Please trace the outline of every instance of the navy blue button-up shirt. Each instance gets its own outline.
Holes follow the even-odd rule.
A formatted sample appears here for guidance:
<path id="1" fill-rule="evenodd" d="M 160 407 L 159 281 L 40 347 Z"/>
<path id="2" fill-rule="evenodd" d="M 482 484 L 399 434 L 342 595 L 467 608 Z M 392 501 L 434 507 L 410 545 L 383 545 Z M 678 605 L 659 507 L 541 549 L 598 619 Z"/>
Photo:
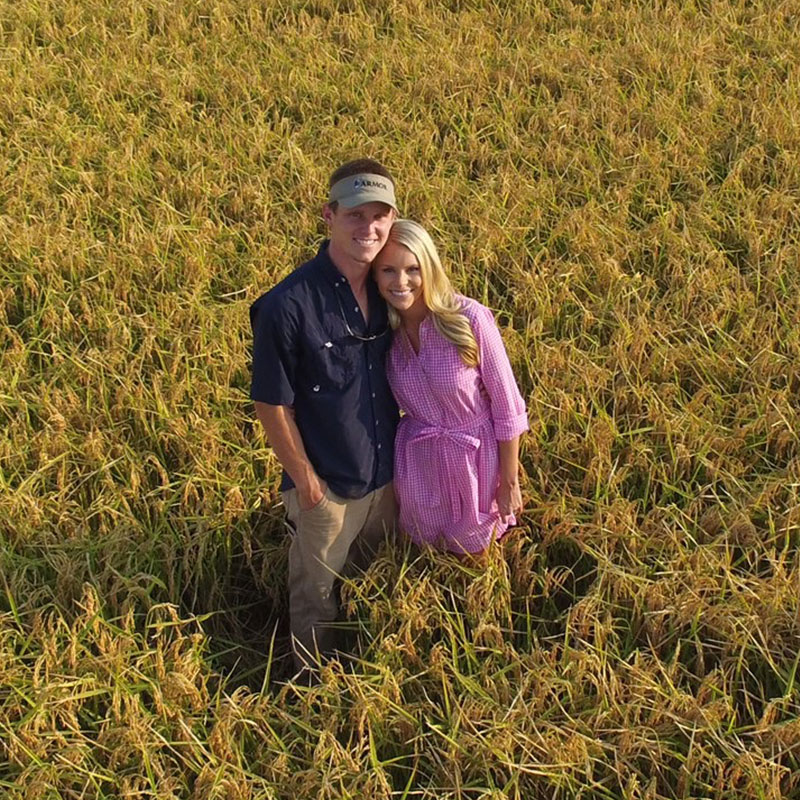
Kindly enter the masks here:
<path id="1" fill-rule="evenodd" d="M 251 399 L 269 404 L 294 407 L 295 419 L 311 464 L 335 494 L 348 498 L 359 498 L 392 480 L 394 438 L 399 412 L 385 376 L 384 363 L 391 338 L 386 307 L 370 276 L 367 281 L 369 320 L 367 325 L 346 278 L 340 273 L 330 259 L 325 241 L 316 255 L 252 304 L 249 313 L 254 337 Z M 284 470 L 281 491 L 294 485 Z M 383 334 L 368 342 L 357 338 Z"/>

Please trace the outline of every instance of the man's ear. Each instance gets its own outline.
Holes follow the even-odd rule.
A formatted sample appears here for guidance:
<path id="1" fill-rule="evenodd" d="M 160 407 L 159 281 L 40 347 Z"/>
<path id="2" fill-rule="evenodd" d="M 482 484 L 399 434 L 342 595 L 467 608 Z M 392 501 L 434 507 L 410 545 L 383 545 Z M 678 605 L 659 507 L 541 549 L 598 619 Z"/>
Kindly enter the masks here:
<path id="1" fill-rule="evenodd" d="M 325 203 L 322 208 L 322 217 L 325 222 L 330 225 L 332 217 L 334 213 L 329 204 Z"/>

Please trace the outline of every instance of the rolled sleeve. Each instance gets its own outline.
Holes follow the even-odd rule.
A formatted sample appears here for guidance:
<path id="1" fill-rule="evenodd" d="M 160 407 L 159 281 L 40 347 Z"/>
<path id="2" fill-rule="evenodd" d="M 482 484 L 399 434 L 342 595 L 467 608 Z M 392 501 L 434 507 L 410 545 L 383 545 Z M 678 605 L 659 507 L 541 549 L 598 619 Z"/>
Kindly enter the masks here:
<path id="1" fill-rule="evenodd" d="M 273 405 L 293 406 L 295 398 L 295 377 L 298 363 L 297 320 L 290 307 L 283 303 L 270 302 L 270 298 L 263 296 L 250 307 L 250 318 L 253 335 L 253 360 L 250 396 L 252 400 Z"/>
<path id="2" fill-rule="evenodd" d="M 480 375 L 490 400 L 495 437 L 498 441 L 509 441 L 529 429 L 525 405 L 516 383 L 502 338 L 491 311 L 475 303 L 475 312 L 472 320 L 472 324 L 478 345 L 480 357 Z"/>

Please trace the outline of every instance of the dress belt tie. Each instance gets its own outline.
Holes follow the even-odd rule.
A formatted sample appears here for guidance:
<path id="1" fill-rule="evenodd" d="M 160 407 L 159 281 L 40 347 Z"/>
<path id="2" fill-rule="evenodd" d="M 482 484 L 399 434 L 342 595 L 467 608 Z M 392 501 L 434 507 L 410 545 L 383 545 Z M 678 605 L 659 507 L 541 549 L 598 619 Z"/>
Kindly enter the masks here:
<path id="1" fill-rule="evenodd" d="M 426 441 L 444 439 L 456 445 L 466 454 L 480 448 L 481 440 L 467 431 L 478 429 L 491 415 L 487 413 L 471 421 L 468 425 L 457 428 L 446 428 L 441 426 L 429 425 L 414 420 L 415 429 L 407 441 L 407 452 L 410 457 L 412 449 Z M 457 477 L 453 475 L 446 475 L 444 469 L 438 469 L 437 480 L 424 482 L 420 489 L 423 503 L 431 507 L 439 507 L 442 501 L 443 485 L 450 485 Z M 450 496 L 451 512 L 456 520 L 461 515 L 458 493 L 451 491 Z M 458 477 L 459 484 L 469 478 L 471 483 L 476 482 L 476 476 L 471 474 L 473 470 L 468 470 L 467 474 Z M 406 464 L 406 470 L 413 469 L 412 465 Z"/>

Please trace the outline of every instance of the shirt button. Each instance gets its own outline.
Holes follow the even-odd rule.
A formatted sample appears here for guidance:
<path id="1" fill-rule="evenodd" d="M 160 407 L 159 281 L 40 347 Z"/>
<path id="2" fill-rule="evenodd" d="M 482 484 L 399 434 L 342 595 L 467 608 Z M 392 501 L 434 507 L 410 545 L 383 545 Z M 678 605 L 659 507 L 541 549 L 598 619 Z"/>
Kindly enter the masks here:
<path id="1" fill-rule="evenodd" d="M 378 450 L 380 450 L 382 446 L 381 444 L 378 444 L 377 447 Z"/>
<path id="2" fill-rule="evenodd" d="M 357 305 L 355 308 L 354 306 L 354 310 L 357 314 L 359 312 L 359 308 Z"/>
<path id="3" fill-rule="evenodd" d="M 373 399 L 377 396 L 376 395 L 375 393 L 372 393 L 372 397 Z"/>
<path id="4" fill-rule="evenodd" d="M 372 364 L 369 364 L 368 369 L 370 370 L 374 369 L 373 368 Z"/>
<path id="5" fill-rule="evenodd" d="M 314 385 L 313 387 L 313 391 L 315 392 L 319 392 L 320 388 L 320 385 Z"/>

